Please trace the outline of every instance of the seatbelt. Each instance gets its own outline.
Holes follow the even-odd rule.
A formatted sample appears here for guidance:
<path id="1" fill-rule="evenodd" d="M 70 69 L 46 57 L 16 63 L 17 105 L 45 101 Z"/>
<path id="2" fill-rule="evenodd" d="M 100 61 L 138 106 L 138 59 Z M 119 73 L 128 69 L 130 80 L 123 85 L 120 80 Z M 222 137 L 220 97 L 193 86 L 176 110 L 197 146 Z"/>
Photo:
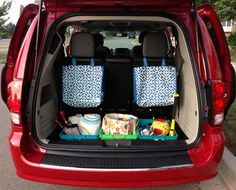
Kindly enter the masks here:
<path id="1" fill-rule="evenodd" d="M 144 57 L 143 60 L 144 67 L 147 67 L 148 66 L 148 62 L 146 57 Z"/>
<path id="2" fill-rule="evenodd" d="M 72 58 L 71 62 L 73 66 L 76 66 L 77 64 L 75 57 L 72 57 Z"/>
<path id="3" fill-rule="evenodd" d="M 162 58 L 162 61 L 161 66 L 166 66 L 166 62 L 165 58 Z"/>
<path id="4" fill-rule="evenodd" d="M 76 66 L 77 65 L 77 61 L 76 61 L 75 57 L 72 57 L 71 62 L 73 66 Z M 90 66 L 95 66 L 95 62 L 94 58 L 91 58 L 90 61 Z"/>
<path id="5" fill-rule="evenodd" d="M 148 61 L 146 57 L 143 58 L 143 63 L 144 67 L 147 67 L 148 65 Z M 165 58 L 162 58 L 161 66 L 166 66 L 166 62 Z"/>
<path id="6" fill-rule="evenodd" d="M 94 58 L 91 58 L 90 60 L 90 64 L 91 66 L 95 66 L 95 62 Z"/>

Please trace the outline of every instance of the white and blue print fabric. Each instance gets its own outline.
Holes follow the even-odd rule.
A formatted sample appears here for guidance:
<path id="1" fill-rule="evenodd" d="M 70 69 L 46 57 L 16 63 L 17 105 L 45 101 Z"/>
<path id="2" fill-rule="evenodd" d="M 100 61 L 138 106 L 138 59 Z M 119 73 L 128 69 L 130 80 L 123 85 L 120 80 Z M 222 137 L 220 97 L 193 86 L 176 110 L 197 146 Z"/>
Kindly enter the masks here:
<path id="1" fill-rule="evenodd" d="M 140 67 L 134 68 L 134 96 L 136 105 L 140 107 L 145 107 L 164 106 L 173 105 L 174 103 L 174 96 L 173 96 L 176 91 L 176 68 L 171 66 L 143 66 L 145 67 Z"/>
<path id="2" fill-rule="evenodd" d="M 68 65 L 66 66 L 62 66 L 62 101 L 67 105 L 79 108 L 86 108 L 97 107 L 102 103 L 103 99 L 103 76 L 104 70 L 103 66 L 78 65 L 77 66 L 73 65 Z"/>

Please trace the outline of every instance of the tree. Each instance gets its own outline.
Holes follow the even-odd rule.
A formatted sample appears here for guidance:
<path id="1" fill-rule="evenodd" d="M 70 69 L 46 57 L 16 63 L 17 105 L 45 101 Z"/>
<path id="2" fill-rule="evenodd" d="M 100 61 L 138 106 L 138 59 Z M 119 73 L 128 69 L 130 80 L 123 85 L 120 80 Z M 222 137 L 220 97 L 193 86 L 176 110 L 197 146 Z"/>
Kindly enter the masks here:
<path id="1" fill-rule="evenodd" d="M 5 24 L 0 37 L 4 39 L 11 38 L 11 36 L 12 36 L 15 29 L 15 23 L 14 25 L 11 21 L 11 23 L 8 23 L 6 26 Z"/>
<path id="2" fill-rule="evenodd" d="M 8 13 L 9 9 L 11 8 L 12 2 L 13 1 L 6 2 L 5 0 L 2 5 L 0 7 L 0 27 L 2 27 L 6 22 L 9 18 L 10 17 L 6 18 L 5 17 Z"/>
<path id="3" fill-rule="evenodd" d="M 197 5 L 200 5 L 205 3 L 209 3 L 213 5 L 221 21 L 228 21 L 232 19 L 236 19 L 236 0 L 197 0 Z"/>
<path id="4" fill-rule="evenodd" d="M 15 28 L 15 24 L 11 22 L 7 24 L 5 28 L 6 37 L 4 38 L 11 38 L 12 34 L 13 35 Z"/>
<path id="5" fill-rule="evenodd" d="M 232 19 L 236 19 L 236 0 L 219 0 L 221 1 L 216 1 L 214 5 L 215 5 L 217 12 L 218 16 L 220 17 L 221 21 L 228 21 Z"/>
<path id="6" fill-rule="evenodd" d="M 232 32 L 228 38 L 228 43 L 232 48 L 235 47 L 236 47 L 236 32 L 233 33 Z"/>
<path id="7" fill-rule="evenodd" d="M 217 0 L 198 0 L 196 1 L 197 5 L 205 4 L 208 3 L 213 5 Z"/>
<path id="8" fill-rule="evenodd" d="M 20 16 L 23 11 L 24 9 L 24 6 L 22 5 L 20 5 Z"/>
<path id="9" fill-rule="evenodd" d="M 8 14 L 9 9 L 11 8 L 12 2 L 13 1 L 6 2 L 5 0 L 2 5 L 0 7 L 0 37 L 3 35 L 4 31 L 6 28 L 5 24 L 6 22 L 9 18 L 8 16 L 6 19 L 6 17 Z"/>

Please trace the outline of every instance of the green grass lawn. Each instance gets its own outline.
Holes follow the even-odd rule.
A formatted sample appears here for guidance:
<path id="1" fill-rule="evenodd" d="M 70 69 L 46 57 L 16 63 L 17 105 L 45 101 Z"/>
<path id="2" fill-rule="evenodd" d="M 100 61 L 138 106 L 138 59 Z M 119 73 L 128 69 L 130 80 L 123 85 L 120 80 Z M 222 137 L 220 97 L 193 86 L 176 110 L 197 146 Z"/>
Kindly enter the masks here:
<path id="1" fill-rule="evenodd" d="M 229 150 L 236 156 L 236 102 L 235 100 L 231 107 L 226 118 L 224 127 L 224 131 L 226 138 L 226 145 Z"/>
<path id="2" fill-rule="evenodd" d="M 2 53 L 1 51 L 0 56 L 0 64 L 7 62 L 6 61 L 7 55 L 7 51 L 6 53 Z"/>
<path id="3" fill-rule="evenodd" d="M 226 118 L 224 127 L 224 131 L 226 139 L 226 145 L 229 150 L 236 156 L 236 102 L 235 100 L 231 107 Z M 235 47 L 230 50 L 231 56 L 231 61 L 235 63 L 236 63 L 236 47 Z"/>
<path id="4" fill-rule="evenodd" d="M 234 47 L 233 49 L 232 47 L 231 54 L 231 61 L 235 63 L 236 63 L 236 47 Z"/>

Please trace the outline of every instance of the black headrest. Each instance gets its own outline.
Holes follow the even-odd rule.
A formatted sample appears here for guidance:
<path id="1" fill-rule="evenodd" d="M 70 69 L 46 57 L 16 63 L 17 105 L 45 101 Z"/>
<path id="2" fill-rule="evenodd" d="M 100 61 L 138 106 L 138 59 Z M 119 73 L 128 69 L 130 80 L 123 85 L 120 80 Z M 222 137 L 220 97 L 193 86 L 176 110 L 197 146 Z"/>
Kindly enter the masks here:
<path id="1" fill-rule="evenodd" d="M 166 57 L 168 53 L 168 44 L 167 39 L 165 34 L 161 32 L 153 32 L 146 34 L 144 38 L 143 47 L 143 56 L 146 57 L 151 58 L 155 58 Z"/>
<path id="2" fill-rule="evenodd" d="M 95 53 L 95 42 L 94 38 L 92 34 L 87 32 L 80 32 L 73 34 L 71 38 L 71 52 L 72 56 L 78 57 L 81 58 L 89 58 L 94 57 Z"/>
<path id="3" fill-rule="evenodd" d="M 142 44 L 143 44 L 143 42 L 145 35 L 149 33 L 148 31 L 142 31 L 139 36 L 139 43 Z"/>
<path id="4" fill-rule="evenodd" d="M 98 33 L 96 33 L 95 35 L 94 33 L 95 42 L 95 46 L 96 48 L 101 47 L 104 45 L 104 39 L 102 34 Z"/>

